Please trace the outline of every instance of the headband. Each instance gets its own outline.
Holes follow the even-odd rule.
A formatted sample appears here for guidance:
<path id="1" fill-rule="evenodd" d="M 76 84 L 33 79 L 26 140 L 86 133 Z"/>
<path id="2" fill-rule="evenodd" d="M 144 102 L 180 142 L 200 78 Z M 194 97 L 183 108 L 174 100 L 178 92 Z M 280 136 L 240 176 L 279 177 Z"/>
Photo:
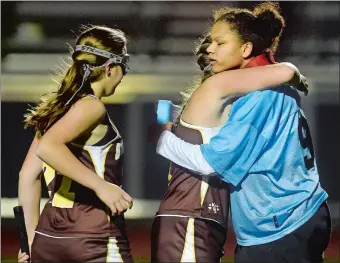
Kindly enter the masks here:
<path id="1" fill-rule="evenodd" d="M 128 65 L 127 66 L 128 61 L 129 63 L 130 57 L 128 54 L 118 55 L 96 48 L 84 45 L 77 45 L 74 51 L 75 52 L 81 51 L 104 57 L 109 59 L 103 64 L 98 66 L 96 66 L 89 64 L 83 64 L 82 67 L 83 78 L 80 86 L 72 96 L 66 103 L 65 106 L 67 106 L 73 99 L 76 95 L 82 88 L 84 84 L 88 78 L 91 74 L 91 71 L 96 68 L 104 67 L 108 65 L 113 63 L 114 64 L 121 65 L 123 72 L 124 75 L 128 73 L 130 69 Z"/>

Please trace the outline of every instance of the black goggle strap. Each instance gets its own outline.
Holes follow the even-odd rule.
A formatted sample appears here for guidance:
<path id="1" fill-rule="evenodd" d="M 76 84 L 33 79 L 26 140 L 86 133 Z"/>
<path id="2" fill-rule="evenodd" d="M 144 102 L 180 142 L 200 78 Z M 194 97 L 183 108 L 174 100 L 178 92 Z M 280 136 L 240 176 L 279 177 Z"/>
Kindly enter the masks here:
<path id="1" fill-rule="evenodd" d="M 128 61 L 129 63 L 130 57 L 128 54 L 118 55 L 108 52 L 104 50 L 99 49 L 92 47 L 84 45 L 77 45 L 74 51 L 81 51 L 90 53 L 107 58 L 108 58 L 108 61 L 115 64 L 122 64 L 125 68 L 129 69 L 128 64 L 127 66 Z"/>
<path id="2" fill-rule="evenodd" d="M 88 78 L 91 74 L 91 71 L 96 68 L 104 67 L 109 64 L 113 63 L 114 64 L 118 64 L 123 65 L 124 76 L 130 69 L 127 64 L 129 60 L 129 55 L 127 54 L 122 55 L 124 56 L 119 56 L 115 54 L 99 49 L 83 45 L 77 45 L 75 51 L 81 51 L 90 53 L 108 58 L 108 62 L 107 60 L 103 65 L 97 66 L 93 66 L 89 64 L 83 64 L 82 67 L 82 71 L 83 77 L 82 82 L 80 86 L 72 96 L 66 103 L 65 106 L 68 106 L 71 101 L 73 100 L 76 95 L 83 87 L 83 86 Z"/>
<path id="3" fill-rule="evenodd" d="M 66 102 L 65 106 L 68 106 L 71 101 L 73 100 L 76 95 L 82 88 L 89 76 L 91 75 L 91 71 L 93 67 L 92 67 L 88 64 L 84 64 L 82 67 L 83 76 L 81 85 L 80 86 L 75 92 L 70 99 Z"/>

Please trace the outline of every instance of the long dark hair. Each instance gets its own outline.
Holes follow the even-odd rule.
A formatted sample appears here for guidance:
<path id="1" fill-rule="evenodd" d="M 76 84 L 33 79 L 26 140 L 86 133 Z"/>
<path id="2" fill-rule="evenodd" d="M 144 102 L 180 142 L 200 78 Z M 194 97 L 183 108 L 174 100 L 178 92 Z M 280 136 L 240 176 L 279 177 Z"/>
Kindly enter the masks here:
<path id="1" fill-rule="evenodd" d="M 61 75 L 61 80 L 57 91 L 46 94 L 41 97 L 41 102 L 36 106 L 31 108 L 25 116 L 24 125 L 25 128 L 32 126 L 35 127 L 38 137 L 42 136 L 51 126 L 65 114 L 71 105 L 84 96 L 93 92 L 89 85 L 85 85 L 76 95 L 72 101 L 72 103 L 66 106 L 66 103 L 80 86 L 82 82 L 82 65 L 86 64 L 97 65 L 103 65 L 107 60 L 106 58 L 89 53 L 80 51 L 74 52 L 72 48 L 71 49 L 72 63 L 65 68 Z M 126 46 L 127 41 L 124 33 L 117 29 L 113 29 L 103 26 L 82 26 L 82 31 L 78 38 L 77 37 L 76 45 L 86 45 L 107 51 L 118 55 L 122 54 Z M 101 68 L 93 69 L 88 80 L 90 82 L 100 79 L 104 75 L 105 69 Z"/>

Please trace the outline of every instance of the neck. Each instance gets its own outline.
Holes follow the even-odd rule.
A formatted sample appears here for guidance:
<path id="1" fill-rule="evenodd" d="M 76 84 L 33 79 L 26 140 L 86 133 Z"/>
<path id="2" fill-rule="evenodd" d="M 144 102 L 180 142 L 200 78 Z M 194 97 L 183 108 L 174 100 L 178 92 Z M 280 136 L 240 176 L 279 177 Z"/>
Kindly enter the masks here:
<path id="1" fill-rule="evenodd" d="M 91 87 L 94 93 L 94 97 L 95 96 L 100 99 L 103 97 L 103 93 L 104 89 L 98 82 L 93 82 L 92 84 L 91 82 Z"/>
<path id="2" fill-rule="evenodd" d="M 245 68 L 249 63 L 251 61 L 255 58 L 253 57 L 248 59 L 247 59 L 242 62 L 240 66 L 240 69 Z"/>
<path id="3" fill-rule="evenodd" d="M 261 66 L 278 63 L 274 60 L 273 54 L 271 52 L 267 51 L 264 52 L 246 61 L 244 62 L 246 62 L 244 66 L 241 68 L 247 68 L 252 67 Z"/>

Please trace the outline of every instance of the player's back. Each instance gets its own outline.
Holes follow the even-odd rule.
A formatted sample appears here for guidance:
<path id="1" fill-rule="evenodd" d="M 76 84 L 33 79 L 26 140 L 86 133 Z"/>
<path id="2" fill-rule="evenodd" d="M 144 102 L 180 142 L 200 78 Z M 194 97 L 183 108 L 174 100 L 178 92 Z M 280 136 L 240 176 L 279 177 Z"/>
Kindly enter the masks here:
<path id="1" fill-rule="evenodd" d="M 307 122 L 300 104 L 300 98 L 296 90 L 284 85 L 280 88 L 252 93 L 235 102 L 230 117 L 230 122 L 248 122 L 257 132 L 263 143 L 259 149 L 256 159 L 244 177 L 240 176 L 238 181 L 231 186 L 231 206 L 233 210 L 233 224 L 237 238 L 239 244 L 247 246 L 260 244 L 278 239 L 296 229 L 309 219 L 327 197 L 327 193 L 320 187 L 319 176 L 314 155 L 314 151 Z M 226 173 L 233 174 L 230 169 Z M 253 157 L 246 156 L 247 160 Z"/>
<path id="2" fill-rule="evenodd" d="M 194 174 L 194 172 L 180 166 L 175 163 L 171 163 L 169 171 L 169 182 L 168 187 L 161 201 L 159 210 L 156 216 L 182 216 L 212 220 L 219 223 L 224 227 L 227 227 L 229 203 L 229 186 L 218 177 L 209 175 L 205 176 Z M 218 132 L 221 127 L 209 128 L 200 127 L 191 125 L 181 120 L 174 132 L 177 136 L 190 143 L 197 144 L 208 143 L 210 139 Z"/>
<path id="3" fill-rule="evenodd" d="M 96 196 L 95 192 L 59 173 L 45 163 L 43 163 L 43 171 L 50 197 L 40 217 L 38 226 L 36 232 L 55 237 L 104 237 L 120 235 L 124 229 L 124 216 L 112 216 L 108 207 Z M 113 184 L 121 186 L 123 159 L 122 161 L 123 147 L 123 140 L 107 113 L 106 117 L 109 130 L 101 141 L 93 145 L 79 145 L 75 143 L 71 143 L 67 146 L 73 154 L 86 166 L 105 180 Z"/>

